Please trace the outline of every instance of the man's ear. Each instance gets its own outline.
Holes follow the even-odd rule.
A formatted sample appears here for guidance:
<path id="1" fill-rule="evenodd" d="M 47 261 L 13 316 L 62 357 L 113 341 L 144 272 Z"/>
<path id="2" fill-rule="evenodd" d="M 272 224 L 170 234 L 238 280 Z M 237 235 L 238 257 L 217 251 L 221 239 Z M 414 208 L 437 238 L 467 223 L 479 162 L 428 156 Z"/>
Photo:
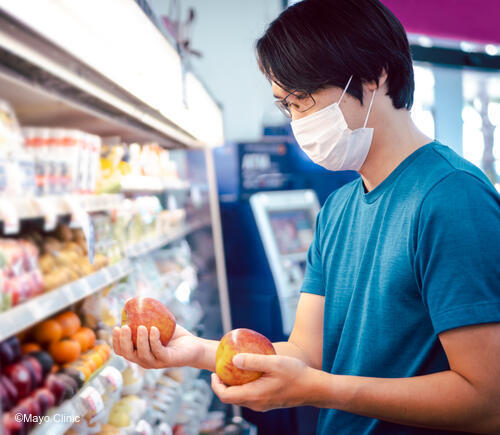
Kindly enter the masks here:
<path id="1" fill-rule="evenodd" d="M 386 82 L 387 80 L 387 71 L 384 67 L 382 71 L 382 72 L 378 80 L 378 88 L 382 88 Z"/>

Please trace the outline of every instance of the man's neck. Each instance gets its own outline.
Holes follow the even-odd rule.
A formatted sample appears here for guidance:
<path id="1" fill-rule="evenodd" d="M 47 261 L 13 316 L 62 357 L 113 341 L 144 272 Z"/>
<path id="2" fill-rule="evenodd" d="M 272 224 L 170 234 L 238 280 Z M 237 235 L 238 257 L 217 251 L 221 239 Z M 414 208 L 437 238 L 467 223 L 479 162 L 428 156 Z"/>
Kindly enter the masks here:
<path id="1" fill-rule="evenodd" d="M 390 115 L 378 120 L 374 123 L 374 134 L 369 153 L 362 167 L 359 172 L 362 178 L 364 185 L 366 191 L 371 191 L 387 178 L 402 161 L 416 150 L 426 144 L 433 140 L 420 132 L 411 119 L 409 112 L 406 110 L 399 110 L 397 111 L 392 111 Z"/>

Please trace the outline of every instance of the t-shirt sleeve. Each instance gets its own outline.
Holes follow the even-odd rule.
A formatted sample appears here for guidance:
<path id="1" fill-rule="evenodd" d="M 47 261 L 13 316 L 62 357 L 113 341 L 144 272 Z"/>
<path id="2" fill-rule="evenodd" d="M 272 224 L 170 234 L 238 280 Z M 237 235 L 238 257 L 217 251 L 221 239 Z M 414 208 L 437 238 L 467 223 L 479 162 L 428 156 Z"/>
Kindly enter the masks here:
<path id="1" fill-rule="evenodd" d="M 427 195 L 422 204 L 418 221 L 414 262 L 416 277 L 424 302 L 429 312 L 434 329 L 437 334 L 443 331 L 463 326 L 500 321 L 500 197 L 491 184 L 463 171 L 455 171 L 439 182 Z"/>
<path id="2" fill-rule="evenodd" d="M 305 274 L 301 290 L 302 292 L 325 296 L 325 292 L 324 288 L 322 260 L 320 246 L 320 218 L 322 211 L 319 212 L 316 221 L 314 235 L 313 239 L 308 251 L 306 262 L 306 267 Z"/>

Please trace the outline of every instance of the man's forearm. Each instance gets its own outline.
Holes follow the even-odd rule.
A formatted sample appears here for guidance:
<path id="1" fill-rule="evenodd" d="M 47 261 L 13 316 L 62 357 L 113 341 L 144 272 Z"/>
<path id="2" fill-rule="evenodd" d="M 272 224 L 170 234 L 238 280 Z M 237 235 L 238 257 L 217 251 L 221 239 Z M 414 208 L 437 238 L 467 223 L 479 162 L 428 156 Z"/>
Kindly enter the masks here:
<path id="1" fill-rule="evenodd" d="M 418 377 L 390 379 L 335 375 L 315 370 L 311 374 L 313 380 L 308 395 L 307 404 L 325 408 L 332 408 L 370 417 L 406 425 L 437 429 L 458 430 L 488 433 L 500 431 L 500 419 L 499 398 L 488 397 L 456 372 L 446 371 Z"/>
<path id="2" fill-rule="evenodd" d="M 296 345 L 289 341 L 287 342 L 280 342 L 272 343 L 278 355 L 287 356 L 297 358 L 301 360 L 308 365 L 311 366 L 311 364 L 309 363 L 307 355 Z"/>
<path id="3" fill-rule="evenodd" d="M 193 364 L 193 367 L 208 370 L 214 372 L 215 370 L 215 361 L 216 351 L 220 341 L 215 340 L 199 339 L 202 340 L 203 350 L 200 355 Z M 277 342 L 273 344 L 277 354 L 294 357 L 302 360 L 307 364 L 308 362 L 306 356 L 302 350 L 291 342 Z"/>
<path id="4" fill-rule="evenodd" d="M 215 340 L 211 340 L 199 338 L 202 340 L 202 351 L 199 356 L 194 363 L 193 367 L 210 371 L 215 372 L 216 351 L 220 341 Z"/>

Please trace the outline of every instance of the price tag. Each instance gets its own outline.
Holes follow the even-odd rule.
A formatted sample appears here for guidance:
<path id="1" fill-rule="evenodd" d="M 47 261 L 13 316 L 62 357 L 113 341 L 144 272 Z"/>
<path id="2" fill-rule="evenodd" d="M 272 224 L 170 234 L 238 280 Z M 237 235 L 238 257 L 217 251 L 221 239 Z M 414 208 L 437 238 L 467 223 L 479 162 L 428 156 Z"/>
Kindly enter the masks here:
<path id="1" fill-rule="evenodd" d="M 85 218 L 87 214 L 84 209 L 81 203 L 77 197 L 69 195 L 64 197 L 64 201 L 69 209 L 71 217 L 70 226 L 72 228 L 81 228 L 84 222 Z"/>
<path id="2" fill-rule="evenodd" d="M 104 405 L 102 397 L 94 387 L 90 386 L 84 389 L 80 394 L 80 402 L 82 406 L 86 411 L 85 416 L 92 417 L 99 413 L 104 409 Z"/>
<path id="3" fill-rule="evenodd" d="M 51 231 L 55 229 L 57 224 L 57 210 L 54 202 L 51 197 L 41 197 L 33 199 L 33 203 L 44 220 L 44 231 Z"/>
<path id="4" fill-rule="evenodd" d="M 0 217 L 3 222 L 3 230 L 6 235 L 12 234 L 16 234 L 19 232 L 20 226 L 19 216 L 18 215 L 17 210 L 13 202 L 7 199 L 0 199 Z"/>
<path id="5" fill-rule="evenodd" d="M 104 388 L 108 391 L 114 392 L 122 388 L 123 382 L 123 378 L 121 373 L 114 367 L 108 366 L 103 369 L 99 375 L 99 378 L 103 384 Z"/>

